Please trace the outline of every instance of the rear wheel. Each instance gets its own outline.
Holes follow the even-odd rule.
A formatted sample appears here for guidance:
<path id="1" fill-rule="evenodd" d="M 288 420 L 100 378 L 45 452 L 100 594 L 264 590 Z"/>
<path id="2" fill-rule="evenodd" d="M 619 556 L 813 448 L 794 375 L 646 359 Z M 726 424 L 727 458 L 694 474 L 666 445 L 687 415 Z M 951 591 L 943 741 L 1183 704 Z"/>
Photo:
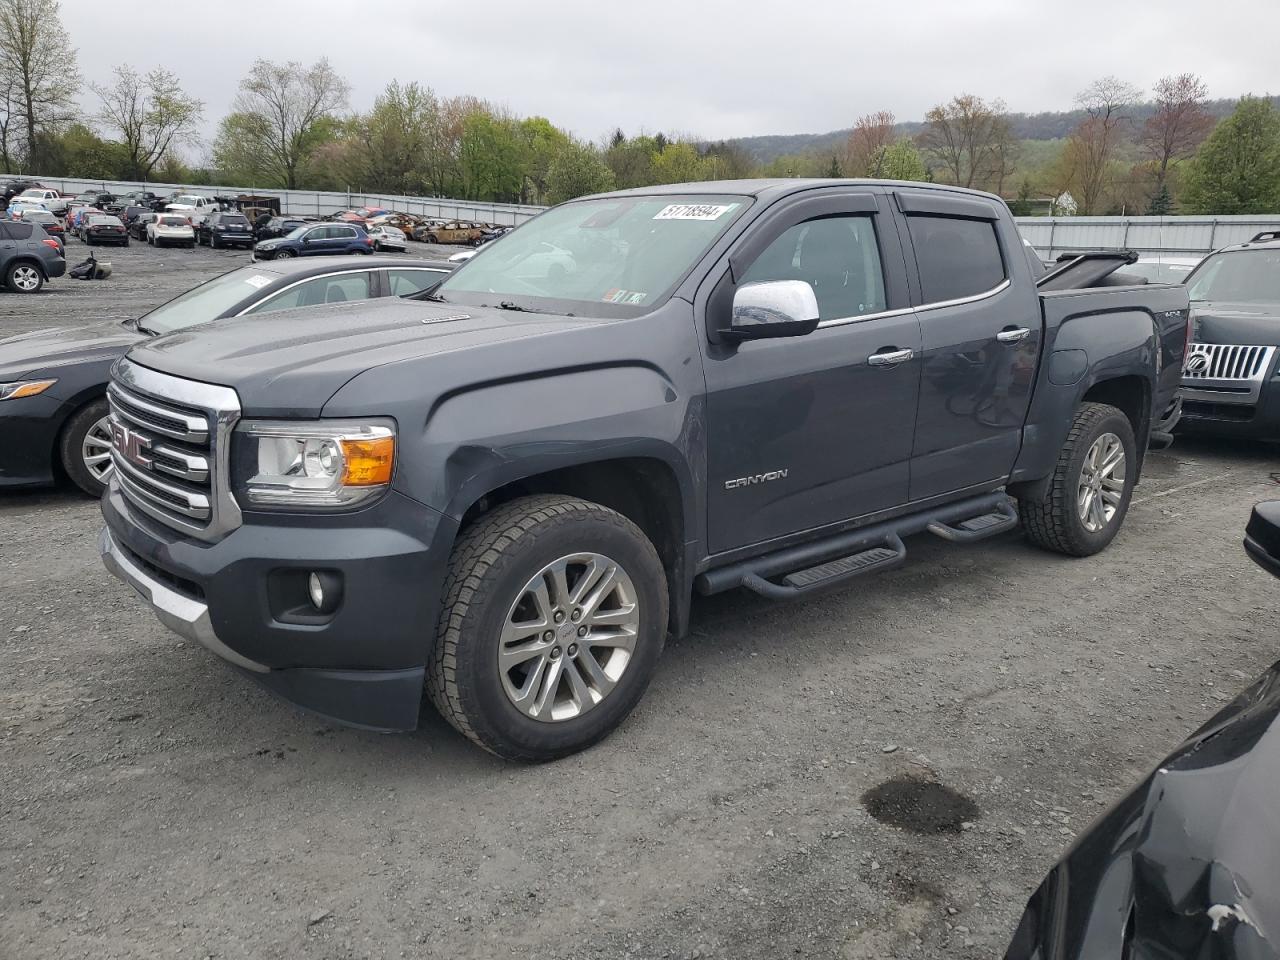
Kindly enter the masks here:
<path id="1" fill-rule="evenodd" d="M 642 696 L 655 670 L 665 639 L 668 600 L 664 570 L 655 550 L 643 533 L 624 516 L 597 504 L 566 496 L 536 496 L 517 499 L 482 518 L 459 539 L 451 558 L 433 658 L 428 665 L 427 690 L 438 710 L 460 732 L 490 752 L 511 760 L 544 761 L 568 755 L 598 742 L 622 722 Z"/>
<path id="2" fill-rule="evenodd" d="M 428 234 L 427 238 L 427 242 L 433 244 L 438 244 L 438 237 L 434 234 Z"/>
<path id="3" fill-rule="evenodd" d="M 62 465 L 69 478 L 85 493 L 94 498 L 101 497 L 113 468 L 110 457 L 111 437 L 109 426 L 107 400 L 103 397 L 87 405 L 71 416 L 62 432 L 59 451 Z"/>
<path id="4" fill-rule="evenodd" d="M 1019 499 L 1020 511 L 1028 538 L 1042 548 L 1074 556 L 1088 556 L 1100 552 L 1116 537 L 1126 515 L 1136 480 L 1138 461 L 1133 429 L 1126 415 L 1114 406 L 1091 402 L 1080 405 L 1045 495 L 1039 500 Z"/>
<path id="5" fill-rule="evenodd" d="M 19 293 L 30 294 L 39 292 L 45 280 L 39 268 L 29 263 L 16 263 L 11 266 L 6 275 L 6 284 L 10 290 Z"/>

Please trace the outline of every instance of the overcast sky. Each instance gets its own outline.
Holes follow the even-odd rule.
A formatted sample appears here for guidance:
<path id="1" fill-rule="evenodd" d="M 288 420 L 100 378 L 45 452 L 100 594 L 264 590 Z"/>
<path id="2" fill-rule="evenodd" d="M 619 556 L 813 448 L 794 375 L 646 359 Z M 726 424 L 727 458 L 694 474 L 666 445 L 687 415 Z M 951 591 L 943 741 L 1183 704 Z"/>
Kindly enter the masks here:
<path id="1" fill-rule="evenodd" d="M 208 129 L 228 110 L 239 80 L 255 57 L 310 62 L 325 55 L 352 85 L 351 108 L 365 111 L 388 80 L 417 80 L 444 96 L 471 94 L 505 105 L 520 115 L 542 115 L 583 138 L 595 140 L 613 130 L 688 133 L 706 138 L 824 132 L 849 126 L 861 114 L 888 108 L 901 120 L 920 119 L 929 107 L 961 91 L 1004 100 L 1014 112 L 1067 109 L 1077 91 L 1098 77 L 1112 72 L 1147 91 L 1164 74 L 1193 70 L 1206 79 L 1213 97 L 1280 92 L 1280 0 L 1137 0 L 1073 0 L 1067 5 L 1031 0 L 737 0 L 541 0 L 273 0 L 62 0 L 62 14 L 86 81 L 105 81 L 122 56 L 142 71 L 158 64 L 169 67 L 205 105 Z M 208 151 L 204 144 L 190 150 L 196 160 Z"/>

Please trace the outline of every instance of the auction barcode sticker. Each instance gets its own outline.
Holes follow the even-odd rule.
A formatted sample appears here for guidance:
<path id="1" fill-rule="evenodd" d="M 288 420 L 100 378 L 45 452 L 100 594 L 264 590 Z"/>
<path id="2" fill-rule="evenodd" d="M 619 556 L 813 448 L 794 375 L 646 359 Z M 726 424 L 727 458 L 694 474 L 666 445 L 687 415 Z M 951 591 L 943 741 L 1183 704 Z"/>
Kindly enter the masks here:
<path id="1" fill-rule="evenodd" d="M 713 221 L 718 219 L 726 213 L 736 208 L 738 204 L 672 204 L 665 207 L 654 216 L 653 220 L 686 220 Z"/>
<path id="2" fill-rule="evenodd" d="M 265 276 L 255 275 L 245 278 L 244 282 L 256 288 L 261 288 L 272 282 L 271 278 Z"/>

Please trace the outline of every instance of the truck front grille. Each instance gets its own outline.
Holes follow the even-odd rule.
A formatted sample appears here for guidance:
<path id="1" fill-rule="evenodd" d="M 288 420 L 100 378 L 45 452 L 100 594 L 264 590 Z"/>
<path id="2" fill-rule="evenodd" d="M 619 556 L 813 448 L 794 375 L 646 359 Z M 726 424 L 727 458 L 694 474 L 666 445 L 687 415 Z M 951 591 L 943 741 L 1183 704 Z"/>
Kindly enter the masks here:
<path id="1" fill-rule="evenodd" d="M 1256 404 L 1264 381 L 1273 364 L 1277 348 L 1273 346 L 1197 343 L 1190 344 L 1183 372 L 1184 396 L 1208 402 Z"/>
<path id="2" fill-rule="evenodd" d="M 240 524 L 240 511 L 227 485 L 227 462 L 230 434 L 240 414 L 238 398 L 229 388 L 173 377 L 122 359 L 108 388 L 114 473 L 123 495 L 138 509 L 165 524 L 206 540 L 216 540 Z"/>

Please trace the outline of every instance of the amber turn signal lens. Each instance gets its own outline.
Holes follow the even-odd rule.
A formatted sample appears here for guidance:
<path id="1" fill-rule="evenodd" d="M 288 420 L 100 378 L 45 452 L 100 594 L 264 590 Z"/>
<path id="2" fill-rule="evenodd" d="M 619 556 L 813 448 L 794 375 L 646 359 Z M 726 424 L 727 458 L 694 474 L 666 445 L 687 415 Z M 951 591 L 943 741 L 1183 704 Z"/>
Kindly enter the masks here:
<path id="1" fill-rule="evenodd" d="M 8 384 L 0 384 L 0 399 L 14 399 L 38 395 L 56 383 L 56 379 L 42 380 Z"/>
<path id="2" fill-rule="evenodd" d="M 369 439 L 341 438 L 345 466 L 342 482 L 344 486 L 373 486 L 390 483 L 394 461 L 395 442 L 393 437 L 380 437 Z"/>

